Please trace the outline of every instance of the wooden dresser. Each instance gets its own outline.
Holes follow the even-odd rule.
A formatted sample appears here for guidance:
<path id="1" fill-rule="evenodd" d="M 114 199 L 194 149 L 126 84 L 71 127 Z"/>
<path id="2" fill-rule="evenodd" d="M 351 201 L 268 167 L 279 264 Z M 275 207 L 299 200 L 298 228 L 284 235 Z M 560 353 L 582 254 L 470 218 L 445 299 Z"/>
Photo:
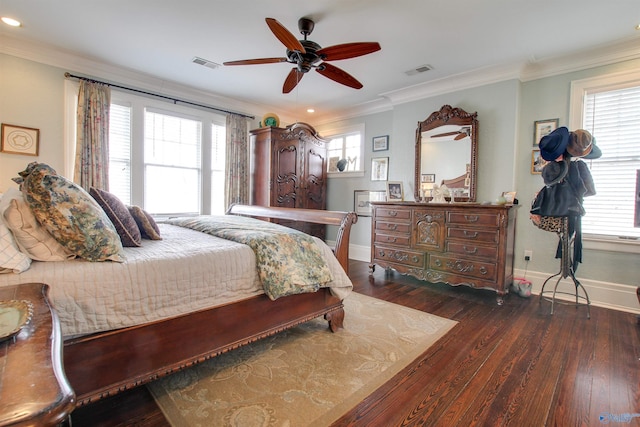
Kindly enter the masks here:
<path id="1" fill-rule="evenodd" d="M 475 203 L 456 203 L 372 202 L 372 238 L 371 273 L 376 265 L 434 283 L 442 282 L 452 285 L 463 285 L 475 288 L 496 290 L 498 297 L 498 303 L 503 304 L 502 296 L 507 293 L 513 281 L 514 239 L 517 208 L 511 205 L 483 205 Z"/>

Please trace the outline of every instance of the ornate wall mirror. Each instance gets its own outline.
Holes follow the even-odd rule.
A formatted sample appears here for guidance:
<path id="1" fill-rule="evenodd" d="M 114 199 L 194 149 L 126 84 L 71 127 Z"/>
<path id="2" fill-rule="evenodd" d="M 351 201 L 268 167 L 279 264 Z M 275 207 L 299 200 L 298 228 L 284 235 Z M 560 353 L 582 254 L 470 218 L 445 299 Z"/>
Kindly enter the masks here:
<path id="1" fill-rule="evenodd" d="M 418 123 L 416 134 L 415 159 L 415 201 L 431 200 L 431 190 L 435 185 L 439 186 L 445 184 L 457 201 L 476 201 L 477 156 L 477 136 L 478 128 L 477 113 L 468 113 L 461 109 L 445 105 L 440 110 L 433 113 L 425 120 Z"/>

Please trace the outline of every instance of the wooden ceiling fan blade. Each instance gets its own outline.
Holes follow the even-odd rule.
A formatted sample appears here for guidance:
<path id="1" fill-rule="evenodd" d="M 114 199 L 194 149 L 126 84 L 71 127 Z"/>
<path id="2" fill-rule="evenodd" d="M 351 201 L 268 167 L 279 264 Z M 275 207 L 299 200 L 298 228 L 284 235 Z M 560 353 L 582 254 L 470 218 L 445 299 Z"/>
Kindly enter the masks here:
<path id="1" fill-rule="evenodd" d="M 316 70 L 317 72 L 326 77 L 339 83 L 353 88 L 358 89 L 362 88 L 363 86 L 359 81 L 349 74 L 343 70 L 339 68 L 327 63 L 322 63 Z"/>
<path id="2" fill-rule="evenodd" d="M 276 20 L 272 18 L 265 18 L 267 24 L 275 36 L 284 44 L 286 48 L 292 51 L 298 51 L 302 53 L 306 53 L 306 50 L 297 38 L 280 23 Z"/>
<path id="3" fill-rule="evenodd" d="M 276 63 L 287 62 L 287 58 L 283 57 L 274 58 L 267 58 L 249 59 L 245 60 L 227 61 L 222 64 L 226 66 L 239 65 L 254 65 L 263 64 Z"/>
<path id="4" fill-rule="evenodd" d="M 465 132 L 457 131 L 451 131 L 453 132 L 448 132 L 432 135 L 431 134 L 431 138 L 437 138 L 455 135 L 459 136 L 460 134 L 464 135 L 463 137 L 467 135 L 463 133 Z"/>
<path id="5" fill-rule="evenodd" d="M 300 81 L 304 75 L 304 73 L 300 72 L 297 67 L 294 67 L 289 73 L 284 83 L 283 88 L 283 93 L 290 93 L 297 85 Z"/>
<path id="6" fill-rule="evenodd" d="M 375 42 L 355 42 L 353 43 L 348 43 L 331 46 L 321 49 L 316 52 L 322 58 L 327 61 L 347 59 L 364 55 L 375 52 L 381 49 L 379 43 Z"/>

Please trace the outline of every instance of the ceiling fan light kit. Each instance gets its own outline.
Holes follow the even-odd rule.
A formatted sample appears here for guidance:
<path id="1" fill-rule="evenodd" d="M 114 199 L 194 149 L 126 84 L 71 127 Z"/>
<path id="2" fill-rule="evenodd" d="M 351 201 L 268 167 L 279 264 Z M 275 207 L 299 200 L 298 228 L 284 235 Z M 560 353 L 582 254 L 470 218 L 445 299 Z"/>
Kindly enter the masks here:
<path id="1" fill-rule="evenodd" d="M 314 69 L 320 74 L 336 82 L 352 88 L 359 89 L 364 87 L 358 80 L 342 69 L 326 62 L 353 58 L 375 52 L 381 49 L 378 42 L 357 42 L 341 44 L 323 48 L 317 43 L 306 39 L 315 27 L 315 22 L 308 18 L 300 18 L 298 22 L 298 29 L 305 39 L 299 40 L 281 24 L 273 18 L 266 18 L 267 25 L 276 37 L 286 48 L 286 57 L 250 59 L 224 62 L 224 66 L 243 65 L 253 65 L 286 62 L 296 65 L 288 74 L 283 85 L 283 93 L 289 93 L 297 86 L 304 75 Z"/>

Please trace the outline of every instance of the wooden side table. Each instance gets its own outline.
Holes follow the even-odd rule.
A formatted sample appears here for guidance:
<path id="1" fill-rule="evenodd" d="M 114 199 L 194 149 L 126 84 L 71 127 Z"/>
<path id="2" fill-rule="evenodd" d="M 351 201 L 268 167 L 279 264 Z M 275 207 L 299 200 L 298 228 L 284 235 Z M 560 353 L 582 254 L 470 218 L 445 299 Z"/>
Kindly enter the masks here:
<path id="1" fill-rule="evenodd" d="M 31 322 L 23 328 L 19 334 L 13 338 L 0 343 L 0 426 L 44 426 L 57 425 L 66 420 L 75 406 L 75 395 L 66 378 L 62 362 L 62 335 L 58 319 L 48 300 L 48 285 L 36 283 L 5 287 L 0 287 L 0 300 L 29 300 L 33 306 L 33 316 Z"/>

